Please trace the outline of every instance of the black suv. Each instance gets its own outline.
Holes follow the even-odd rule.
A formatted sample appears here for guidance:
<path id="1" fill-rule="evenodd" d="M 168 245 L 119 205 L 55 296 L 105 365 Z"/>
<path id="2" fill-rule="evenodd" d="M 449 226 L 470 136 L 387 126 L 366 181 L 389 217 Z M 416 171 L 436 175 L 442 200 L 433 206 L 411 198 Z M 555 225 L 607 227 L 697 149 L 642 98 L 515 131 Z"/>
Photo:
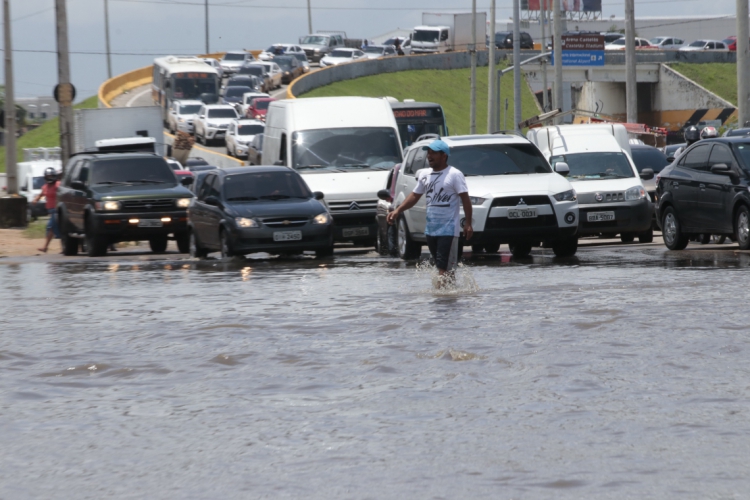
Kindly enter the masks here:
<path id="1" fill-rule="evenodd" d="M 159 253 L 166 251 L 169 235 L 176 240 L 180 252 L 187 253 L 189 249 L 189 238 L 187 230 L 187 209 L 194 195 L 186 188 L 181 185 L 163 157 L 144 153 L 84 153 L 71 157 L 66 167 L 66 172 L 58 191 L 58 211 L 64 255 L 77 255 L 80 238 L 85 238 L 89 257 L 105 255 L 109 245 L 121 241 L 148 240 L 152 251 Z M 187 178 L 182 182 L 189 184 L 193 178 Z"/>
<path id="2" fill-rule="evenodd" d="M 664 169 L 657 177 L 656 195 L 658 199 L 657 214 L 661 223 L 665 245 L 672 250 L 683 250 L 692 236 L 702 234 L 731 236 L 738 242 L 741 249 L 750 249 L 750 137 L 732 137 L 702 140 L 692 145 L 681 154 L 677 161 Z"/>
<path id="3" fill-rule="evenodd" d="M 496 48 L 501 49 L 513 49 L 513 31 L 509 32 L 499 32 L 495 33 L 495 40 Z M 521 37 L 520 44 L 520 49 L 534 49 L 534 42 L 528 32 L 520 32 Z"/>

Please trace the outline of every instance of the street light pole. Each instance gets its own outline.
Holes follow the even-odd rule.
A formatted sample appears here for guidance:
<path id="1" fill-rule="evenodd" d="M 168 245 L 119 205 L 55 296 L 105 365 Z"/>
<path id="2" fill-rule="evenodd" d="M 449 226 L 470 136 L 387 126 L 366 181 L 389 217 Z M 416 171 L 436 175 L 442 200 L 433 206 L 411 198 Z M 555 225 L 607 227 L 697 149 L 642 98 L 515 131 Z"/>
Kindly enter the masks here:
<path id="1" fill-rule="evenodd" d="M 543 83 L 543 110 L 546 112 L 549 108 L 547 67 L 546 60 L 541 60 Z M 546 13 L 548 0 L 542 0 L 541 23 L 542 45 L 541 50 L 544 53 L 546 49 L 545 45 L 546 33 Z"/>
<path id="2" fill-rule="evenodd" d="M 487 133 L 493 133 L 495 106 L 495 86 L 496 82 L 495 67 L 495 52 L 496 44 L 495 40 L 496 22 L 496 0 L 491 0 L 490 15 L 490 35 L 489 56 L 488 79 L 488 97 L 487 120 Z"/>
<path id="3" fill-rule="evenodd" d="M 520 51 L 520 0 L 513 0 L 513 16 L 514 20 L 513 31 L 513 53 L 514 75 L 514 130 L 517 130 L 517 124 L 521 122 L 522 116 L 521 88 Z"/>
<path id="4" fill-rule="evenodd" d="M 64 171 L 66 163 L 73 151 L 73 114 L 72 110 L 73 92 L 73 86 L 71 85 L 70 70 L 66 0 L 55 0 L 57 45 L 58 73 L 58 94 L 57 98 L 59 103 L 59 127 L 61 154 L 62 165 Z"/>
<path id="5" fill-rule="evenodd" d="M 629 123 L 638 123 L 637 100 L 636 58 L 635 43 L 634 3 L 634 0 L 625 0 L 625 36 L 626 52 L 625 56 L 626 62 L 626 121 Z"/>
<path id="6" fill-rule="evenodd" d="M 311 0 L 307 0 L 307 5 L 308 25 L 308 33 L 311 34 L 313 33 L 312 23 L 311 6 Z"/>
<path id="7" fill-rule="evenodd" d="M 16 146 L 16 117 L 14 95 L 13 59 L 11 29 L 10 6 L 9 7 L 10 0 L 3 0 L 4 32 L 4 56 L 5 96 L 4 110 L 5 114 L 5 151 L 7 182 L 7 191 L 8 195 L 18 195 L 17 157 Z"/>
<path id="8" fill-rule="evenodd" d="M 205 10 L 205 53 L 206 55 L 210 54 L 209 33 L 209 7 L 208 0 L 204 0 Z"/>
<path id="9" fill-rule="evenodd" d="M 470 49 L 471 66 L 470 87 L 470 134 L 476 134 L 476 72 L 477 64 L 476 41 L 476 0 L 472 0 L 472 43 Z"/>
<path id="10" fill-rule="evenodd" d="M 112 78 L 111 58 L 110 45 L 109 20 L 108 9 L 108 0 L 104 0 L 105 29 L 106 56 L 107 60 L 107 71 L 108 79 Z"/>
<path id="11" fill-rule="evenodd" d="M 749 13 L 748 0 L 736 0 L 737 32 L 737 49 L 736 53 L 737 61 L 738 112 L 738 127 L 745 127 L 746 122 L 750 119 L 750 82 L 747 81 L 750 76 L 750 44 Z"/>
<path id="12" fill-rule="evenodd" d="M 561 4 L 560 0 L 553 0 L 554 32 L 553 48 L 555 76 L 553 105 L 555 109 L 563 109 L 563 93 L 562 54 L 562 33 Z M 554 123 L 559 124 L 560 119 L 556 118 Z"/>

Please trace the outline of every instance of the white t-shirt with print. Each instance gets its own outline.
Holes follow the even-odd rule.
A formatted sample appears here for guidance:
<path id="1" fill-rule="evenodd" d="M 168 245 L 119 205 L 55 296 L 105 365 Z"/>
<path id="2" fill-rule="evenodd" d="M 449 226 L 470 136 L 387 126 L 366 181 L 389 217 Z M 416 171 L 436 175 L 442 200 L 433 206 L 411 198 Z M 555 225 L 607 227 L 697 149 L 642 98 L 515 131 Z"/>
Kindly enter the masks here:
<path id="1" fill-rule="evenodd" d="M 424 195 L 426 202 L 426 227 L 425 234 L 431 236 L 460 236 L 460 199 L 459 194 L 468 192 L 465 178 L 462 172 L 452 166 L 448 167 L 440 171 L 435 171 L 431 168 L 421 170 L 418 174 L 416 188 L 412 191 L 416 194 Z"/>

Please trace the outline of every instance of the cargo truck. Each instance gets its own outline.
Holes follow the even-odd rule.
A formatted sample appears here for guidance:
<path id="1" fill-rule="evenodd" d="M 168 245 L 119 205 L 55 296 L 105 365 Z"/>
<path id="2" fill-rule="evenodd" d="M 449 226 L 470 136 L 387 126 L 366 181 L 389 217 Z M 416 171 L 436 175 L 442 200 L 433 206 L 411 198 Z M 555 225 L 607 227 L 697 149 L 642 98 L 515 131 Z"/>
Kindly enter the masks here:
<path id="1" fill-rule="evenodd" d="M 114 151 L 118 150 L 154 152 L 162 156 L 166 155 L 166 149 L 160 108 L 156 106 L 147 106 L 143 107 L 78 109 L 74 113 L 74 152 L 93 151 Z"/>
<path id="2" fill-rule="evenodd" d="M 472 13 L 453 14 L 443 13 L 422 13 L 422 25 L 415 27 L 412 34 L 411 49 L 411 54 L 439 53 L 455 51 L 468 50 L 473 42 L 472 29 Z M 486 49 L 486 13 L 478 13 L 476 15 L 476 50 L 482 50 Z"/>

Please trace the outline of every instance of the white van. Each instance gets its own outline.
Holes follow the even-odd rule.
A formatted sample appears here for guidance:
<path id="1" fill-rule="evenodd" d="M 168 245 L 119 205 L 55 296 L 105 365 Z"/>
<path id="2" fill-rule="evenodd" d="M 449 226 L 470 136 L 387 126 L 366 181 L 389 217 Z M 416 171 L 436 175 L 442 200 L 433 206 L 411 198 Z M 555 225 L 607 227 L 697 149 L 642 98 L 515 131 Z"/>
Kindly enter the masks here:
<path id="1" fill-rule="evenodd" d="M 385 183 L 391 168 L 402 161 L 401 143 L 395 118 L 389 103 L 385 99 L 358 97 L 327 97 L 284 100 L 271 102 L 267 114 L 262 156 L 264 164 L 285 165 L 298 171 L 312 190 L 324 193 L 326 203 L 334 219 L 334 242 L 349 242 L 364 246 L 374 245 L 377 233 L 376 210 L 378 200 L 377 193 Z"/>
<path id="2" fill-rule="evenodd" d="M 27 205 L 28 209 L 27 218 L 29 220 L 36 217 L 48 215 L 44 200 L 33 204 L 33 200 L 40 194 L 42 186 L 45 185 L 44 172 L 47 168 L 52 167 L 59 173 L 62 168 L 60 159 L 39 159 L 37 160 L 19 162 L 17 166 L 19 194 L 26 197 L 28 201 Z"/>
<path id="3" fill-rule="evenodd" d="M 637 236 L 642 244 L 653 241 L 651 222 L 654 207 L 641 180 L 652 178 L 654 174 L 646 170 L 639 174 L 632 160 L 627 132 L 623 124 L 582 124 L 551 126 L 530 130 L 527 134 L 528 139 L 537 146 L 555 170 L 558 163 L 566 164 L 570 171 L 568 177 L 577 194 L 580 213 L 578 236 L 602 235 L 613 236 L 619 234 L 622 242 L 632 242 Z"/>

